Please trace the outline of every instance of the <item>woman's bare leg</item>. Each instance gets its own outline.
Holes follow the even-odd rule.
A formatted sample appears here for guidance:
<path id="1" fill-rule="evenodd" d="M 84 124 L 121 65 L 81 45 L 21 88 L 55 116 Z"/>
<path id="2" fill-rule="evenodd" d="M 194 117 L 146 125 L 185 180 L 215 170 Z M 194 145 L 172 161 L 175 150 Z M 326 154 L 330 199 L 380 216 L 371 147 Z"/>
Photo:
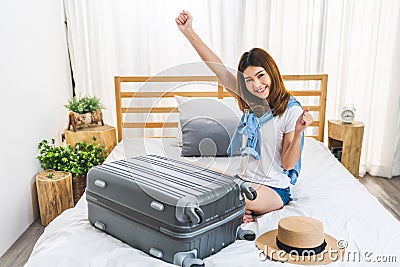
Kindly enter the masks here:
<path id="1" fill-rule="evenodd" d="M 280 196 L 272 189 L 264 185 L 256 184 L 250 184 L 257 192 L 257 198 L 253 201 L 246 199 L 246 212 L 243 218 L 244 223 L 255 221 L 253 215 L 260 215 L 276 210 L 281 209 L 284 205 L 284 204 Z"/>

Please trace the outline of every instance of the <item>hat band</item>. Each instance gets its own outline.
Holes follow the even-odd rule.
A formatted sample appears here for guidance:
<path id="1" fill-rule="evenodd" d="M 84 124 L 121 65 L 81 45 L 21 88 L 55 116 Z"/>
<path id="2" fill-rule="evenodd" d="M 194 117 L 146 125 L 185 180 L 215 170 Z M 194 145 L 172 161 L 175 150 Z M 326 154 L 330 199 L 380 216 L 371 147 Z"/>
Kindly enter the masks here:
<path id="1" fill-rule="evenodd" d="M 327 244 L 325 240 L 325 238 L 322 244 L 316 247 L 310 248 L 299 248 L 290 246 L 280 242 L 278 238 L 276 238 L 276 243 L 279 248 L 291 254 L 295 252 L 299 255 L 303 253 L 304 251 L 311 252 L 311 251 L 317 254 L 321 253 L 325 248 Z"/>

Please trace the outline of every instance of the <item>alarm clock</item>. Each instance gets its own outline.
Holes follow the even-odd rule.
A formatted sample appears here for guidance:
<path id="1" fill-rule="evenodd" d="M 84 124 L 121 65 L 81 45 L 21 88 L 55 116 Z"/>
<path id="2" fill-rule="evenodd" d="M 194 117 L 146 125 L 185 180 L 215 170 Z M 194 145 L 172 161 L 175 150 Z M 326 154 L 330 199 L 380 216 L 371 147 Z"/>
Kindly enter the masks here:
<path id="1" fill-rule="evenodd" d="M 343 123 L 351 123 L 354 121 L 355 117 L 355 113 L 356 109 L 355 109 L 354 105 L 350 104 L 346 104 L 342 109 L 340 113 L 341 119 Z"/>

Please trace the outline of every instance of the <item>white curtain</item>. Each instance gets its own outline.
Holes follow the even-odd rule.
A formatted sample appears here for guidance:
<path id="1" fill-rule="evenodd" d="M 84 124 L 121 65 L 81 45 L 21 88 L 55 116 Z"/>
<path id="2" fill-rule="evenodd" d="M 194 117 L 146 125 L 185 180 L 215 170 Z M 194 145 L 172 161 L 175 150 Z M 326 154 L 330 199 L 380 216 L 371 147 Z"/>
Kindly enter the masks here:
<path id="1" fill-rule="evenodd" d="M 400 130 L 398 123 L 400 112 L 400 81 L 399 77 L 400 69 L 399 51 L 400 37 L 400 1 L 381 1 L 370 0 L 366 1 L 329 1 L 327 7 L 327 11 L 335 11 L 335 14 L 328 13 L 323 71 L 329 74 L 328 105 L 328 115 L 338 118 L 338 112 L 345 103 L 353 103 L 357 109 L 357 120 L 363 121 L 365 125 L 360 174 L 367 172 L 373 175 L 388 177 L 399 174 L 400 159 L 396 149 L 399 145 L 397 135 Z"/>
<path id="2" fill-rule="evenodd" d="M 341 107 L 349 102 L 357 107 L 357 120 L 364 122 L 365 126 L 360 173 L 368 172 L 373 175 L 389 177 L 400 174 L 400 64 L 400 1 L 394 0 L 302 0 L 298 1 L 286 0 L 184 0 L 65 0 L 72 65 L 78 95 L 96 95 L 109 107 L 104 115 L 107 123 L 115 125 L 115 116 L 113 75 L 153 75 L 182 64 L 201 60 L 177 28 L 174 20 L 181 9 L 188 9 L 194 17 L 193 26 L 206 43 L 221 57 L 226 65 L 236 68 L 238 59 L 243 52 L 255 47 L 267 49 L 275 59 L 283 74 L 325 73 L 329 74 L 326 119 L 338 119 Z"/>

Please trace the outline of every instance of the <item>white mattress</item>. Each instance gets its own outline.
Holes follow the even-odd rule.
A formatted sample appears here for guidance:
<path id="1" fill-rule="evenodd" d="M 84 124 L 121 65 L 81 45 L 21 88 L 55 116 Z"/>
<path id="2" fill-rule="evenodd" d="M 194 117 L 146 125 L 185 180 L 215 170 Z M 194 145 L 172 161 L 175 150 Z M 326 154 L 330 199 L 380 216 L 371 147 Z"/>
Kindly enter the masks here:
<path id="1" fill-rule="evenodd" d="M 400 223 L 338 162 L 323 144 L 310 138 L 306 138 L 303 156 L 303 165 L 298 183 L 292 189 L 292 201 L 282 209 L 259 217 L 256 222 L 242 225 L 243 229 L 253 229 L 257 235 L 276 228 L 280 218 L 295 215 L 311 216 L 322 221 L 326 232 L 339 240 L 343 240 L 348 244 L 347 253 L 342 261 L 337 261 L 330 265 L 335 266 L 363 265 L 367 262 L 383 266 L 376 261 L 388 260 L 390 255 L 396 257 L 397 265 L 400 261 Z M 49 224 L 37 242 L 29 259 L 25 266 L 137 266 L 173 266 L 133 248 L 91 226 L 87 219 L 87 204 L 84 196 L 74 208 L 67 210 Z M 259 257 L 260 253 L 253 242 L 237 241 L 219 252 L 205 259 L 206 266 L 282 266 L 282 263 L 275 262 Z M 111 161 L 143 154 L 157 154 L 182 160 L 174 138 L 168 139 L 147 138 L 149 139 L 132 139 L 119 144 L 106 160 Z M 184 160 L 193 161 L 234 174 L 240 158 L 185 158 Z"/>

